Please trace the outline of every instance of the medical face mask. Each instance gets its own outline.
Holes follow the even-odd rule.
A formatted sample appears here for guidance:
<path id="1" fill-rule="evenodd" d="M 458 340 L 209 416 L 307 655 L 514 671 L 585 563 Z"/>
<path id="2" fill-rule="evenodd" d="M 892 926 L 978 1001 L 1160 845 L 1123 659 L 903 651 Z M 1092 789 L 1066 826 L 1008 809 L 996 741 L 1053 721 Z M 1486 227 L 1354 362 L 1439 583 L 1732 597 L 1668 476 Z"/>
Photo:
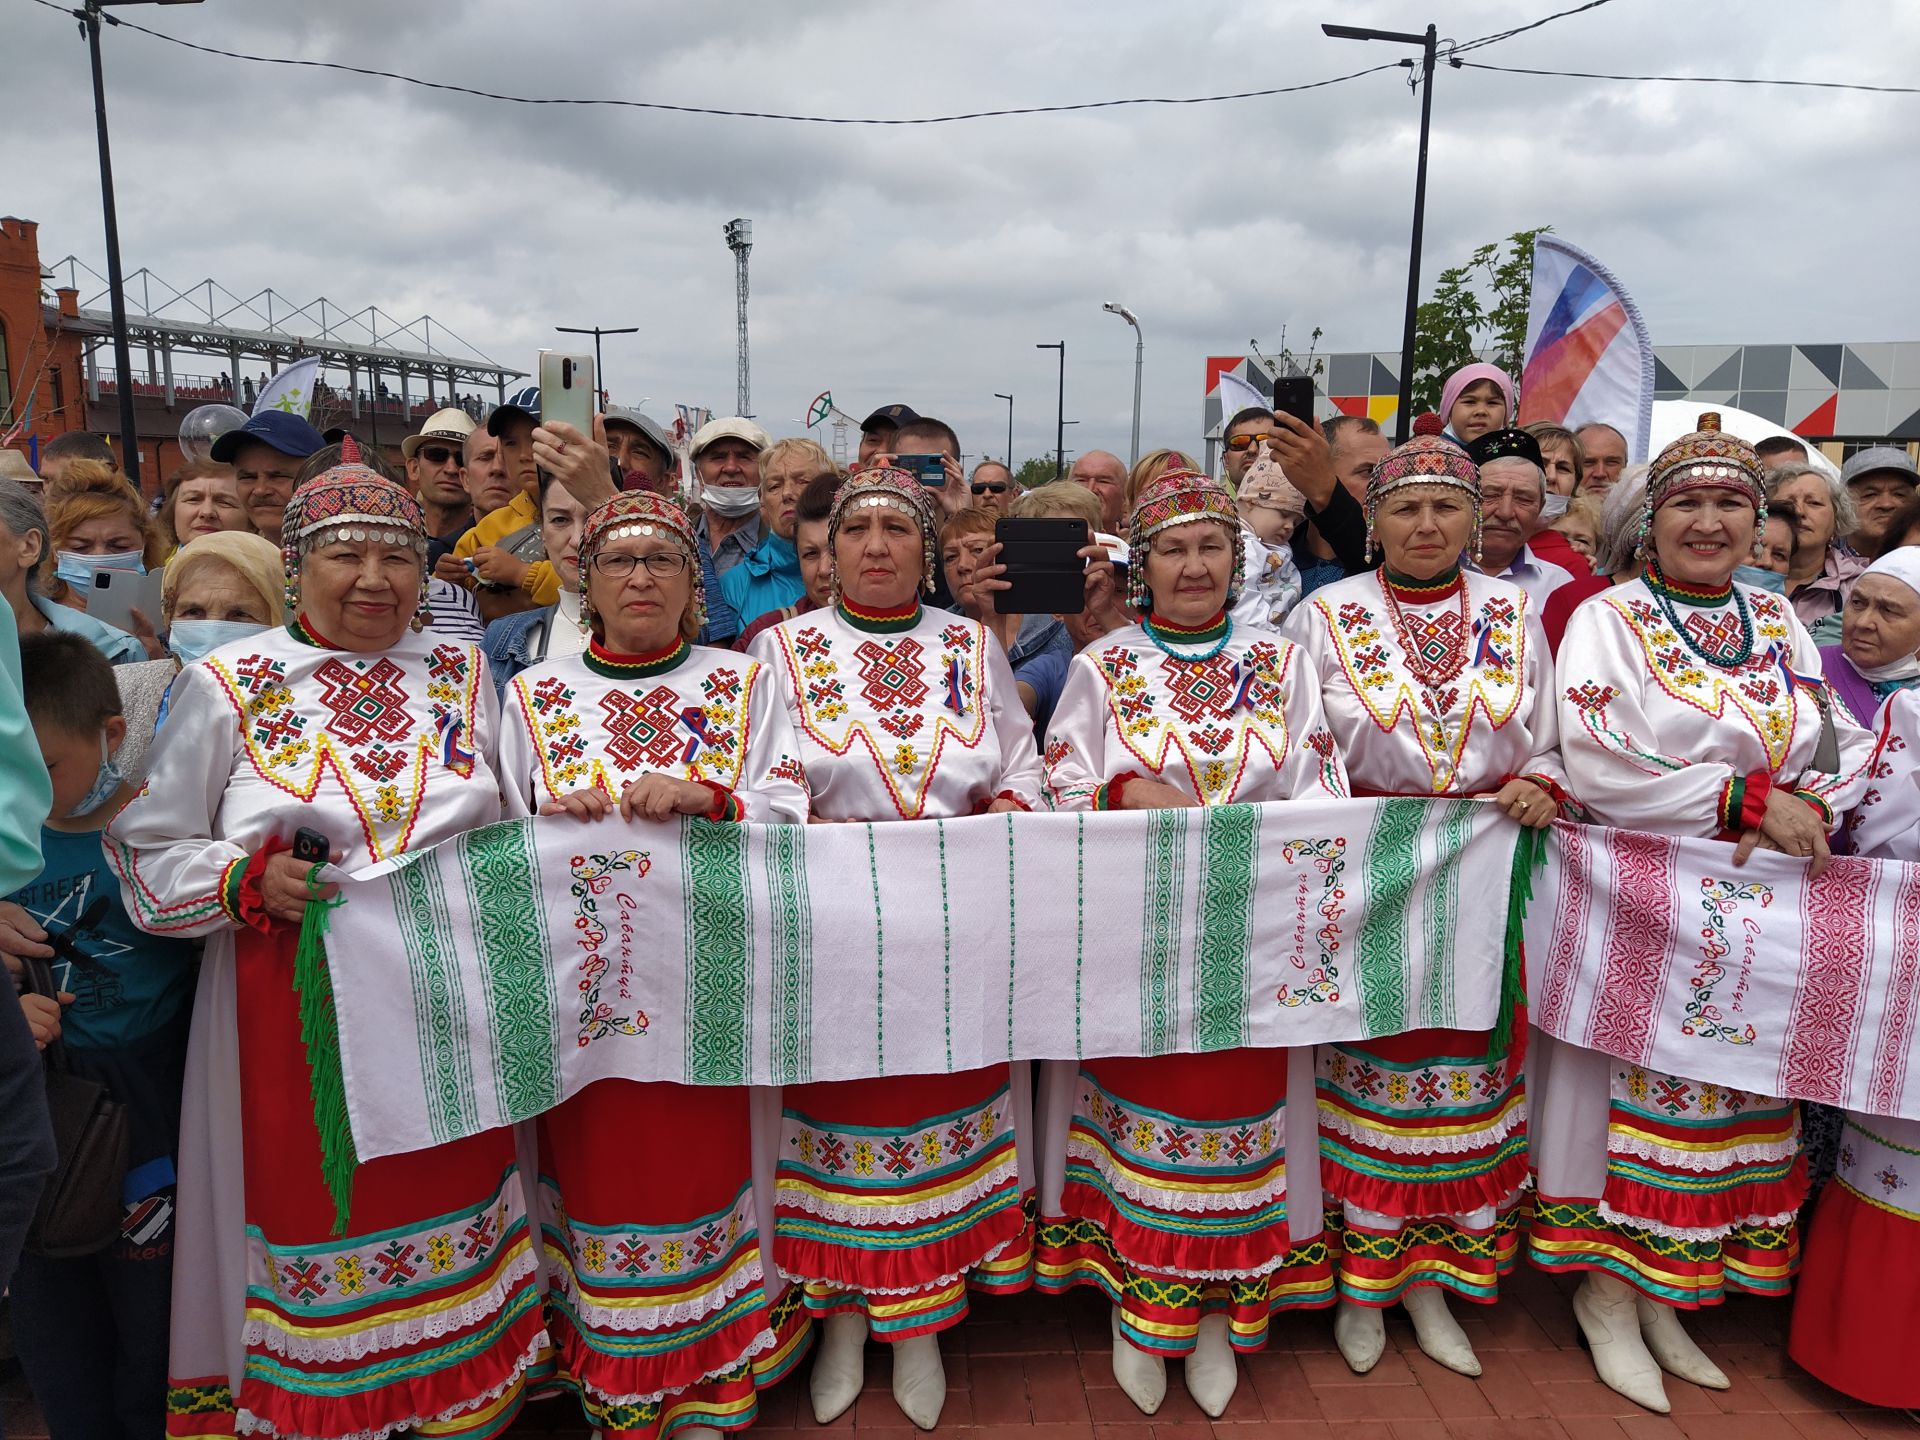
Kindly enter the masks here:
<path id="1" fill-rule="evenodd" d="M 1736 583 L 1754 587 L 1784 595 L 1786 575 L 1773 570 L 1744 564 L 1735 567 L 1731 579 Z"/>
<path id="2" fill-rule="evenodd" d="M 92 786 L 87 793 L 68 813 L 68 819 L 81 819 L 96 810 L 121 787 L 125 778 L 116 761 L 110 754 L 104 731 L 100 737 L 101 762 Z"/>
<path id="3" fill-rule="evenodd" d="M 184 665 L 193 663 L 221 645 L 258 634 L 267 628 L 249 621 L 232 621 L 201 619 L 176 620 L 168 633 L 168 649 Z"/>
<path id="4" fill-rule="evenodd" d="M 1544 495 L 1541 513 L 1542 522 L 1548 524 L 1564 515 L 1568 510 L 1571 497 L 1550 491 Z"/>
<path id="5" fill-rule="evenodd" d="M 62 550 L 57 552 L 56 577 L 77 588 L 91 589 L 95 572 L 101 570 L 118 570 L 145 575 L 144 555 L 138 551 L 91 555 Z"/>
<path id="6" fill-rule="evenodd" d="M 699 501 L 701 505 L 726 518 L 742 518 L 753 513 L 759 508 L 760 499 L 757 487 L 737 487 L 710 485 L 702 487 Z"/>

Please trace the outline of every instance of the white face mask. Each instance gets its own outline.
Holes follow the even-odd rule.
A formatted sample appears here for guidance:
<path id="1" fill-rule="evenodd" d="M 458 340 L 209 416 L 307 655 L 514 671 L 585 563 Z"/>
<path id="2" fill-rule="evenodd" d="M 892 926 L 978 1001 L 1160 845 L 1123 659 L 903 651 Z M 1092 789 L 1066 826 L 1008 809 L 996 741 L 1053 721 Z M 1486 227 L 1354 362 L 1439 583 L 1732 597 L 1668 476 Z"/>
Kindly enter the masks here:
<path id="1" fill-rule="evenodd" d="M 1544 496 L 1541 514 L 1542 524 L 1548 524 L 1564 515 L 1568 510 L 1571 497 L 1555 492 L 1548 491 Z"/>
<path id="2" fill-rule="evenodd" d="M 718 515 L 728 518 L 743 518 L 759 509 L 760 498 L 757 487 L 743 487 L 707 485 L 700 491 L 700 504 Z"/>

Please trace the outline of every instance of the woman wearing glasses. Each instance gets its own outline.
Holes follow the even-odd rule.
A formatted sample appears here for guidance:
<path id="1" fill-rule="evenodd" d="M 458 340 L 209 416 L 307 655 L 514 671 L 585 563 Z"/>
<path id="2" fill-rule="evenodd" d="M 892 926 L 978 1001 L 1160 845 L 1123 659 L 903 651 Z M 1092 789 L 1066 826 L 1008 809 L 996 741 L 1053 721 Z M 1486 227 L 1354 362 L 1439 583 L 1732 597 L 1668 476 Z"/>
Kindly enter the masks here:
<path id="1" fill-rule="evenodd" d="M 542 1197 L 550 1325 L 564 1379 L 576 1386 L 591 1424 L 605 1431 L 695 1437 L 752 1423 L 758 1389 L 780 1378 L 801 1352 L 807 1321 L 798 1289 L 774 1306 L 766 1297 L 751 1180 L 749 1095 L 745 1089 L 603 1079 L 540 1118 Z M 584 822 L 686 815 L 717 822 L 804 823 L 809 807 L 793 732 L 770 672 L 733 652 L 689 644 L 703 622 L 704 600 L 694 534 L 685 514 L 664 497 L 626 491 L 588 516 L 579 544 L 580 613 L 591 635 L 583 652 L 526 669 L 507 686 L 499 769 L 509 814 L 571 815 Z M 567 1016 L 583 1049 L 608 1034 L 635 1033 L 646 1021 L 622 1000 L 623 976 L 596 956 L 581 964 L 578 1006 Z M 601 867 L 635 863 L 618 822 L 581 829 L 581 864 Z M 671 1164 L 636 1167 L 615 1139 L 639 1135 L 698 1137 L 698 1144 L 673 1146 Z"/>

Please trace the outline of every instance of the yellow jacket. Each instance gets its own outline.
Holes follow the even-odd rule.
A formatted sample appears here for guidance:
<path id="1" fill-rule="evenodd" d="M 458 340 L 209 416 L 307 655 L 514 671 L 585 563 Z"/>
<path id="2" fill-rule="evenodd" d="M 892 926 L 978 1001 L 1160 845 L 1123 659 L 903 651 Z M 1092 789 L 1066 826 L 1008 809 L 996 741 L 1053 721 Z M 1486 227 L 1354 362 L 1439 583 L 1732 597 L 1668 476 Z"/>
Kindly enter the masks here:
<path id="1" fill-rule="evenodd" d="M 468 559 L 480 548 L 495 545 L 512 533 L 538 522 L 539 518 L 533 497 L 521 491 L 507 505 L 489 513 L 460 537 L 452 552 L 457 559 Z M 557 601 L 560 584 L 557 573 L 546 559 L 531 562 L 520 587 L 538 605 L 551 605 Z"/>

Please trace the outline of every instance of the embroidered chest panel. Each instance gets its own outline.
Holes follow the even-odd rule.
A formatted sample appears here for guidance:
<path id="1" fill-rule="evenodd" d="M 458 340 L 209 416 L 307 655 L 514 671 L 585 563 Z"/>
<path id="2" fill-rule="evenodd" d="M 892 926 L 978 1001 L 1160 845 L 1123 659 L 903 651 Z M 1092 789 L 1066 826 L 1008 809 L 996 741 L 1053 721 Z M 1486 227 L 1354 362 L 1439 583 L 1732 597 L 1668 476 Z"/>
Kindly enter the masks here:
<path id="1" fill-rule="evenodd" d="M 984 628 L 955 620 L 931 636 L 923 630 L 896 634 L 851 633 L 821 625 L 777 629 L 802 736 L 838 758 L 863 752 L 882 779 L 899 814 L 910 818 L 919 814 L 946 746 L 978 747 L 986 730 Z"/>
<path id="2" fill-rule="evenodd" d="M 1267 760 L 1257 773 L 1280 768 L 1293 745 L 1285 711 L 1286 687 L 1296 651 L 1290 643 L 1258 640 L 1237 656 L 1225 651 L 1206 660 L 1182 660 L 1153 649 L 1118 643 L 1099 652 L 1097 662 L 1108 683 L 1108 706 L 1114 729 L 1123 747 L 1154 774 L 1163 774 L 1171 764 L 1183 764 L 1191 777 L 1195 794 L 1205 803 L 1226 803 L 1255 772 L 1249 766 L 1260 756 Z"/>
<path id="3" fill-rule="evenodd" d="M 1523 602 L 1508 594 L 1494 592 L 1462 613 L 1456 600 L 1436 606 L 1402 606 L 1399 627 L 1383 600 L 1315 600 L 1343 675 L 1366 717 L 1383 733 L 1403 728 L 1415 737 L 1428 766 L 1436 794 L 1451 789 L 1476 720 L 1497 732 L 1518 715 L 1525 693 L 1528 658 Z"/>
<path id="4" fill-rule="evenodd" d="M 311 804 L 328 775 L 353 807 L 372 857 L 383 858 L 407 848 L 430 773 L 442 769 L 469 780 L 476 770 L 472 742 L 479 670 L 473 646 L 445 644 L 422 656 L 360 655 L 349 652 L 320 652 L 309 674 L 304 664 L 262 652 L 228 663 L 212 658 L 204 664 L 234 709 L 245 758 L 260 779 L 298 800 Z"/>
<path id="5" fill-rule="evenodd" d="M 643 773 L 656 772 L 712 782 L 732 790 L 738 786 L 749 734 L 749 697 L 762 667 L 743 659 L 695 674 L 682 671 L 627 683 L 588 674 L 547 674 L 529 684 L 526 677 L 514 678 L 540 763 L 543 786 L 554 797 L 591 785 L 615 797 Z"/>
<path id="6" fill-rule="evenodd" d="M 1792 643 L 1783 600 L 1769 594 L 1743 591 L 1752 619 L 1751 653 L 1738 663 L 1705 664 L 1695 649 L 1729 660 L 1736 659 L 1745 636 L 1738 612 L 1732 604 L 1712 613 L 1697 607 L 1675 606 L 1692 646 L 1687 645 L 1659 605 L 1642 595 L 1607 602 L 1626 620 L 1656 686 L 1669 697 L 1715 718 L 1724 718 L 1730 708 L 1750 726 L 1763 743 L 1771 771 L 1778 772 L 1785 763 L 1797 721 L 1798 690 L 1788 660 Z"/>

